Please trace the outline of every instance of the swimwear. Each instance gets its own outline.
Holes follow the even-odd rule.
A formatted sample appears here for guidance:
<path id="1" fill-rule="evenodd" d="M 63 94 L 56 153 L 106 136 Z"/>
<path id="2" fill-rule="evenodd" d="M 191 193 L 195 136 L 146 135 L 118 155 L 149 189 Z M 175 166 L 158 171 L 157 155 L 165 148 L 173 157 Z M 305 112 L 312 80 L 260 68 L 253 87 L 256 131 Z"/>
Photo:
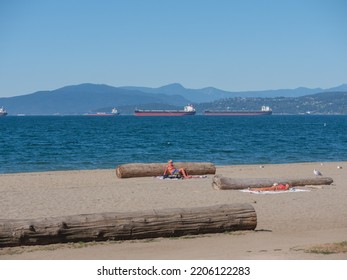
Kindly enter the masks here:
<path id="1" fill-rule="evenodd" d="M 287 186 L 283 185 L 284 184 L 280 184 L 276 186 L 276 190 L 287 190 Z"/>
<path id="2" fill-rule="evenodd" d="M 179 173 L 179 170 L 176 169 L 173 165 L 174 164 L 168 164 L 167 171 L 171 174 L 175 174 Z"/>

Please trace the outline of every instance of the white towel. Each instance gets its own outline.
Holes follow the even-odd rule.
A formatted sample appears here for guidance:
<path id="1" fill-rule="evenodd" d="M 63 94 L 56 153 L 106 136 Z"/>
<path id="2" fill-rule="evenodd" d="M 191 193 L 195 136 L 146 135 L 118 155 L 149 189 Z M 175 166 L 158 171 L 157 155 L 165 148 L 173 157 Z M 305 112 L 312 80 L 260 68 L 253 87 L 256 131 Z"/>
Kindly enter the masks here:
<path id="1" fill-rule="evenodd" d="M 259 191 L 244 189 L 239 191 L 243 192 L 255 194 L 278 194 L 285 193 L 302 192 L 310 192 L 310 190 L 307 190 L 301 189 L 292 188 L 288 190 L 269 191 Z"/>

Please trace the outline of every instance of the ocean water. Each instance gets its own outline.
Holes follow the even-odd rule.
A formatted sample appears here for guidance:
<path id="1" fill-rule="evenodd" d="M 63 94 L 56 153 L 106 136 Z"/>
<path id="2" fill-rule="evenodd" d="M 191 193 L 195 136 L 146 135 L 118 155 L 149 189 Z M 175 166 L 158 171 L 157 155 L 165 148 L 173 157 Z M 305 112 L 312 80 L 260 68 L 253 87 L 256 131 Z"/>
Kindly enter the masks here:
<path id="1" fill-rule="evenodd" d="M 22 117 L 8 116 L 0 119 L 0 173 L 10 173 L 61 170 L 95 169 L 114 168 L 120 164 L 139 162 L 165 162 L 169 159 L 176 161 L 190 161 L 194 162 L 207 161 L 219 165 L 284 163 L 301 162 L 347 161 L 347 116 L 273 116 L 259 117 L 218 117 L 198 116 L 176 117 L 143 117 L 127 116 L 105 117 L 69 116 L 28 116 Z"/>

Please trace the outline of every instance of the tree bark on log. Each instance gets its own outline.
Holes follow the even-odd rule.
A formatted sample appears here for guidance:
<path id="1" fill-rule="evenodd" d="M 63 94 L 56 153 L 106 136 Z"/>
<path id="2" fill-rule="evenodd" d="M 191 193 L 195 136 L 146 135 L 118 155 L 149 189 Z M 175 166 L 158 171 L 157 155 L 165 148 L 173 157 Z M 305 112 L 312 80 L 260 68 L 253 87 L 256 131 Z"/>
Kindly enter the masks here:
<path id="1" fill-rule="evenodd" d="M 256 213 L 252 205 L 245 203 L 237 203 L 239 204 L 217 205 L 208 207 L 188 208 L 167 209 L 122 213 L 110 213 L 88 214 L 59 217 L 55 217 L 27 220 L 0 220 L 0 247 L 4 247 L 28 245 L 41 245 L 58 243 L 77 242 L 138 239 L 161 237 L 168 237 L 241 230 L 255 230 L 257 223 L 257 218 Z"/>
<path id="2" fill-rule="evenodd" d="M 133 163 L 131 164 L 124 164 L 117 167 L 116 170 L 117 177 L 121 178 L 144 177 L 150 177 L 163 175 L 165 169 L 168 163 Z M 205 162 L 175 162 L 174 165 L 176 169 L 184 168 L 189 175 L 197 175 L 216 174 L 216 168 L 213 163 Z"/>
<path id="3" fill-rule="evenodd" d="M 314 185 L 330 185 L 333 181 L 333 179 L 329 177 L 321 177 L 299 178 L 229 178 L 218 175 L 216 175 L 213 179 L 212 185 L 214 189 L 221 189 L 223 190 L 228 189 L 232 189 L 236 190 L 241 189 L 254 188 L 271 187 L 274 183 L 283 184 L 288 184 L 293 187 L 297 186 Z"/>

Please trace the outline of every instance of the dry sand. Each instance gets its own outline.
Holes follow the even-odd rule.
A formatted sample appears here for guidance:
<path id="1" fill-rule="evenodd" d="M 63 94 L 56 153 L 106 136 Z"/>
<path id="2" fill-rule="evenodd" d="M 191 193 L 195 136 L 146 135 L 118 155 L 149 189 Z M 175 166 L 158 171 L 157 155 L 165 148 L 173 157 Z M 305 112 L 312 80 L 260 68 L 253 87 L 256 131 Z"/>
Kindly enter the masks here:
<path id="1" fill-rule="evenodd" d="M 63 244 L 0 249 L 0 259 L 179 259 L 334 259 L 347 259 L 347 253 L 326 255 L 306 253 L 302 250 L 310 245 L 347 241 L 347 162 L 328 162 L 326 163 L 312 163 L 265 165 L 261 167 L 257 165 L 217 166 L 217 173 L 229 177 L 260 178 L 277 177 L 313 177 L 313 169 L 318 169 L 326 176 L 333 178 L 334 184 L 327 186 L 304 187 L 310 192 L 298 192 L 268 195 L 245 193 L 234 190 L 214 190 L 211 185 L 213 175 L 209 175 L 205 178 L 182 180 L 160 180 L 153 177 L 121 179 L 117 178 L 114 170 L 73 171 L 8 174 L 0 175 L 0 219 L 20 219 L 104 212 L 122 212 L 153 209 L 204 206 L 231 203 L 251 203 L 256 210 L 258 223 L 255 231 L 237 232 L 175 238 L 161 238 L 150 240 L 93 243 L 80 245 Z"/>

